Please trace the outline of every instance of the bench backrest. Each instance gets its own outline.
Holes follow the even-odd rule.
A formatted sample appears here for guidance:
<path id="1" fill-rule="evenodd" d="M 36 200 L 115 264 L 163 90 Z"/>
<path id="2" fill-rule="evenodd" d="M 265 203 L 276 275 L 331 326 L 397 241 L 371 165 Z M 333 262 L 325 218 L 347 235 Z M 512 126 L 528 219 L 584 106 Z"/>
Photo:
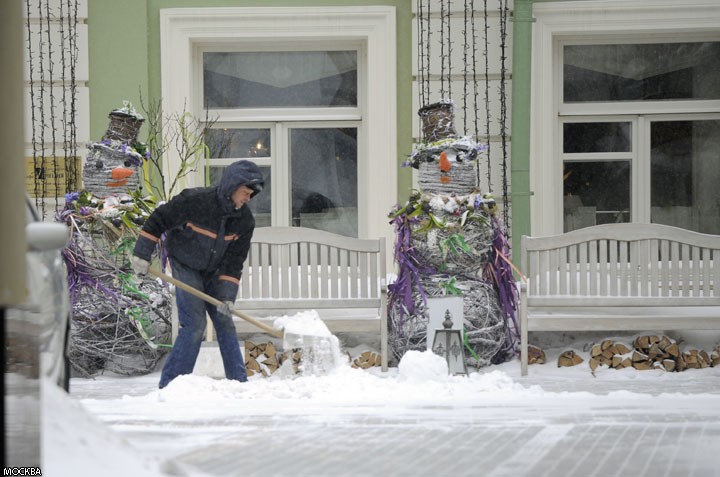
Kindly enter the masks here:
<path id="1" fill-rule="evenodd" d="M 665 225 L 621 223 L 593 226 L 558 235 L 545 237 L 521 237 L 521 267 L 528 280 L 528 299 L 534 298 L 534 304 L 552 306 L 561 302 L 555 298 L 562 297 L 562 306 L 582 305 L 587 306 L 624 303 L 630 306 L 648 303 L 650 297 L 655 305 L 720 304 L 720 236 L 704 234 Z M 578 297 L 575 302 L 567 297 Z"/>
<path id="2" fill-rule="evenodd" d="M 248 257 L 245 263 L 238 297 L 245 309 L 257 309 L 274 308 L 284 303 L 295 304 L 300 300 L 305 308 L 367 307 L 379 305 L 381 298 L 381 284 L 386 278 L 386 250 L 384 237 L 376 240 L 347 237 L 320 230 L 298 227 L 260 227 L 255 229 Z"/>

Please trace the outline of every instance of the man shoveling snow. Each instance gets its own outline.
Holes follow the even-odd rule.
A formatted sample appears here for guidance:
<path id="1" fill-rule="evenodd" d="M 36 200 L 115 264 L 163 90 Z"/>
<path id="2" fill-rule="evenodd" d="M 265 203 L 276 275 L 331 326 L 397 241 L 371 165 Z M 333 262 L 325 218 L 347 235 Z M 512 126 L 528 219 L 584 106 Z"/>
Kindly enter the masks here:
<path id="1" fill-rule="evenodd" d="M 255 226 L 255 219 L 246 204 L 263 189 L 264 177 L 257 165 L 245 160 L 235 162 L 226 168 L 218 186 L 186 189 L 165 204 L 159 206 L 147 220 L 136 243 L 131 261 L 134 271 L 141 276 L 148 273 L 151 258 L 162 236 L 166 234 L 165 244 L 174 278 L 215 298 L 218 304 L 212 304 L 181 288 L 176 289 L 176 300 L 180 327 L 176 341 L 163 367 L 159 384 L 161 389 L 178 376 L 192 373 L 201 345 L 206 326 L 206 311 L 213 322 L 227 378 L 246 382 L 247 375 L 230 309 L 237 295 L 243 264 L 247 256 Z"/>

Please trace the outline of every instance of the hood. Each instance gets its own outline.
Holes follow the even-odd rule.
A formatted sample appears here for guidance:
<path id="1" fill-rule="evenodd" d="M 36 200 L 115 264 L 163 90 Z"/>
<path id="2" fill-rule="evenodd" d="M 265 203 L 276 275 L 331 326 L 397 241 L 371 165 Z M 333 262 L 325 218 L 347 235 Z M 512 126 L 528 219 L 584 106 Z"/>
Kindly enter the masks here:
<path id="1" fill-rule="evenodd" d="M 262 173 L 259 168 L 255 163 L 245 160 L 241 160 L 233 163 L 225 168 L 218 187 L 218 195 L 222 203 L 228 205 L 230 209 L 234 208 L 230 197 L 237 188 L 244 185 L 253 189 L 252 198 L 261 191 L 264 185 L 264 179 Z"/>

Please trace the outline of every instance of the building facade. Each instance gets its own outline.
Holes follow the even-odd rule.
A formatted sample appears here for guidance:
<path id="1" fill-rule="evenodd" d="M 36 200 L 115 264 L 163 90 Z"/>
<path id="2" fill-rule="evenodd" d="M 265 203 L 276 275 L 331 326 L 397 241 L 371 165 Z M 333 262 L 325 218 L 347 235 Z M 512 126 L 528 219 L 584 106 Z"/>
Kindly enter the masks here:
<path id="1" fill-rule="evenodd" d="M 523 234 L 548 235 L 603 222 L 659 222 L 708 233 L 720 233 L 720 193 L 715 185 L 720 177 L 720 9 L 717 0 L 576 0 L 572 1 L 508 0 L 281 1 L 215 0 L 127 0 L 123 2 L 54 1 L 49 21 L 42 16 L 43 2 L 29 2 L 28 39 L 39 31 L 50 30 L 50 41 L 30 41 L 32 58 L 27 58 L 26 91 L 32 105 L 26 108 L 26 159 L 39 155 L 58 156 L 62 141 L 48 137 L 48 123 L 67 119 L 47 113 L 54 100 L 59 112 L 64 81 L 57 72 L 73 77 L 77 154 L 82 158 L 85 144 L 102 136 L 109 112 L 128 100 L 135 104 L 160 99 L 166 111 L 188 111 L 196 117 L 212 117 L 207 166 L 187 178 L 183 187 L 211 183 L 227 163 L 240 158 L 254 159 L 266 172 L 270 188 L 255 205 L 260 225 L 307 225 L 359 237 L 393 236 L 386 215 L 395 202 L 404 202 L 415 184 L 413 169 L 400 166 L 421 136 L 417 110 L 426 104 L 450 98 L 456 104 L 456 131 L 491 145 L 480 165 L 479 187 L 502 199 L 514 248 Z M 44 62 L 44 78 L 38 76 L 40 58 L 48 57 L 48 44 L 60 44 L 68 32 L 60 21 L 76 14 L 76 65 L 67 73 L 58 54 L 53 56 L 55 79 L 48 77 L 51 63 Z M 56 87 L 52 100 L 42 98 L 40 85 Z M 170 176 L 176 159 L 170 154 L 165 165 Z M 46 114 L 44 127 L 37 126 L 40 111 Z"/>

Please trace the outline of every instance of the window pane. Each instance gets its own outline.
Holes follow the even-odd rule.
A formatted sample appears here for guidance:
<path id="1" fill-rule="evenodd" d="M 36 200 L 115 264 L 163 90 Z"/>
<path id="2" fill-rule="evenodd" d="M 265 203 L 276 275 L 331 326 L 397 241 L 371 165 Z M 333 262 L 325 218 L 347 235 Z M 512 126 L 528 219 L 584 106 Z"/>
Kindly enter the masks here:
<path id="1" fill-rule="evenodd" d="M 630 222 L 630 161 L 601 161 L 595 162 L 565 161 L 564 166 L 564 231 L 569 231 L 597 224 L 623 222 Z"/>
<path id="2" fill-rule="evenodd" d="M 563 123 L 563 152 L 568 153 L 597 152 L 631 152 L 631 123 L 627 122 L 600 122 L 596 123 Z"/>
<path id="3" fill-rule="evenodd" d="M 271 52 L 203 52 L 204 103 L 210 108 L 330 107 L 357 106 L 357 51 L 295 51 Z"/>
<path id="4" fill-rule="evenodd" d="M 290 129 L 290 148 L 292 189 L 292 209 L 293 225 L 325 230 L 347 236 L 357 237 L 358 232 L 357 213 L 357 185 L 358 181 L 357 160 L 357 128 L 318 128 L 300 129 Z"/>
<path id="5" fill-rule="evenodd" d="M 603 45 L 568 45 L 564 47 L 564 65 L 563 80 L 564 102 L 630 101 L 695 100 L 720 99 L 720 42 L 700 42 L 693 43 L 629 44 Z"/>
<path id="6" fill-rule="evenodd" d="M 236 158 L 271 157 L 270 129 L 218 129 L 206 129 L 205 140 L 209 150 L 209 158 Z"/>
<path id="7" fill-rule="evenodd" d="M 272 188 L 271 175 L 271 171 L 270 167 L 260 167 L 265 182 L 263 190 L 253 198 L 248 205 L 253 213 L 257 227 L 271 226 L 271 194 Z M 218 184 L 225 168 L 224 166 L 209 166 L 209 174 L 210 184 L 214 186 Z"/>
<path id="8" fill-rule="evenodd" d="M 652 122 L 651 127 L 651 221 L 711 234 L 720 234 L 720 155 L 720 120 L 699 120 L 697 121 L 680 121 Z"/>

